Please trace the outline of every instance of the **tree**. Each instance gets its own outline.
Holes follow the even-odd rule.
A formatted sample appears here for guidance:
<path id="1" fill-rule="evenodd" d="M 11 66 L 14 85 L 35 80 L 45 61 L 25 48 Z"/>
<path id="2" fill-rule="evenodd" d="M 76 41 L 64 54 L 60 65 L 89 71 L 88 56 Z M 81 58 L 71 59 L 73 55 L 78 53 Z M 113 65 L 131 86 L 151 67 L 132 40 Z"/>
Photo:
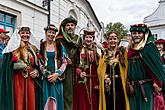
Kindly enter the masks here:
<path id="1" fill-rule="evenodd" d="M 120 39 L 121 39 L 126 36 L 127 36 L 128 31 L 124 26 L 123 24 L 119 22 L 115 23 L 114 24 L 110 22 L 111 23 L 107 24 L 106 29 L 106 34 L 105 32 L 106 36 L 105 34 L 106 38 L 109 34 L 110 33 L 114 31 L 114 32 L 118 33 L 119 40 Z"/>

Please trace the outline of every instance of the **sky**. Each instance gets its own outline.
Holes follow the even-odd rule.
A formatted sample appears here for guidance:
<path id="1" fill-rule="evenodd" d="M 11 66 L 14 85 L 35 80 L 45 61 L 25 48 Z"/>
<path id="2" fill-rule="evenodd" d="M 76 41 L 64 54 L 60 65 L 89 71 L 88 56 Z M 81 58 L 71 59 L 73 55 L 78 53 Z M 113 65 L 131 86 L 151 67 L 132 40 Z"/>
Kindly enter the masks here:
<path id="1" fill-rule="evenodd" d="M 107 23 L 113 22 L 111 23 L 121 22 L 127 29 L 132 24 L 143 23 L 144 17 L 151 15 L 157 8 L 159 4 L 158 2 L 161 0 L 88 0 L 90 3 L 99 21 L 104 23 L 105 27 Z"/>

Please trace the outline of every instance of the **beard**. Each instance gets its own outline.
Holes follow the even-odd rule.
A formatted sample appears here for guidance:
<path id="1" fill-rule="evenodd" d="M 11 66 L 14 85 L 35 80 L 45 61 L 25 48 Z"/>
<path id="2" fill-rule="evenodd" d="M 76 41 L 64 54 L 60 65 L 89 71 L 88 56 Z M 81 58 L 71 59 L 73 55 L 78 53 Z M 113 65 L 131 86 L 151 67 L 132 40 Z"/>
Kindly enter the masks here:
<path id="1" fill-rule="evenodd" d="M 66 30 L 67 34 L 72 36 L 73 35 L 75 34 L 75 30 L 73 29 L 70 29 Z"/>
<path id="2" fill-rule="evenodd" d="M 133 37 L 132 39 L 135 44 L 139 44 L 143 39 L 145 37 Z"/>
<path id="3" fill-rule="evenodd" d="M 142 42 L 142 39 L 133 39 L 134 43 L 136 44 L 140 43 L 141 40 Z"/>

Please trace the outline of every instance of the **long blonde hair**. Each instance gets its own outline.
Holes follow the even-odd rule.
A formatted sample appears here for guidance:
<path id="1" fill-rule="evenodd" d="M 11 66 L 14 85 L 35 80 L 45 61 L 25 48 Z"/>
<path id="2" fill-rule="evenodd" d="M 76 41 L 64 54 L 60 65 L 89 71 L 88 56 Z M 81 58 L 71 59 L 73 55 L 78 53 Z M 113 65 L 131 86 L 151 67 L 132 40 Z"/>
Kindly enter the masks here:
<path id="1" fill-rule="evenodd" d="M 13 52 L 13 55 L 17 56 L 19 60 L 23 60 L 26 64 L 28 61 L 28 53 L 27 55 L 28 50 L 27 50 L 24 42 L 22 41 L 21 40 L 20 47 Z"/>

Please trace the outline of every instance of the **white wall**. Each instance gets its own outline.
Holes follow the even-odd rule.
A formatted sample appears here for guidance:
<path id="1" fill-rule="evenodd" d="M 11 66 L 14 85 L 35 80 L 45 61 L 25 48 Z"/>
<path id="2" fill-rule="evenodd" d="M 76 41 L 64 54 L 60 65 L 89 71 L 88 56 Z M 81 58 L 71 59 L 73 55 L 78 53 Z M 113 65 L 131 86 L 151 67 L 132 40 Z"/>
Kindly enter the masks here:
<path id="1" fill-rule="evenodd" d="M 0 5 L 0 11 L 2 11 L 6 12 L 6 9 L 10 9 L 9 8 L 14 11 L 18 12 L 16 20 L 16 27 L 22 25 L 30 26 L 35 35 L 39 38 L 43 38 L 44 36 L 44 27 L 48 26 L 47 25 L 47 16 L 48 14 L 47 7 L 42 7 L 42 1 L 44 0 L 26 0 L 28 1 L 22 0 L 3 0 Z M 57 28 L 58 28 L 62 20 L 67 17 L 71 15 L 69 14 L 73 14 L 77 17 L 78 23 L 76 33 L 77 31 L 77 35 L 81 29 L 81 28 L 86 27 L 89 20 L 90 19 L 93 26 L 95 26 L 95 27 L 99 34 L 99 30 L 98 23 L 93 16 L 93 14 L 89 7 L 86 7 L 85 1 L 79 0 L 54 0 L 52 1 L 51 2 L 51 19 L 50 23 L 55 24 Z M 10 13 L 11 11 L 7 12 Z M 2 8 L 1 6 L 2 4 Z"/>
<path id="2" fill-rule="evenodd" d="M 159 28 L 161 27 L 151 28 L 151 30 L 153 34 L 157 34 L 159 36 L 156 38 L 161 39 L 165 39 L 165 26 L 163 27 Z"/>
<path id="3" fill-rule="evenodd" d="M 157 38 L 159 39 L 161 38 L 165 39 L 165 1 L 161 1 L 163 2 L 158 2 L 160 3 L 157 9 L 150 15 L 144 18 L 144 23 L 146 23 L 150 28 L 153 34 L 157 34 L 158 35 Z"/>
<path id="4" fill-rule="evenodd" d="M 4 1 L 0 3 L 7 8 L 9 8 L 13 10 L 14 12 L 14 10 L 20 12 L 16 19 L 16 24 L 15 26 L 16 28 L 23 25 L 25 26 L 29 26 L 34 33 L 36 37 L 41 38 L 43 38 L 44 37 L 43 32 L 44 32 L 43 27 L 45 27 L 47 23 L 47 11 L 39 7 L 36 7 L 27 3 L 22 0 L 18 0 L 18 3 L 17 1 L 9 0 L 2 0 Z M 7 11 L 3 10 L 1 10 L 5 12 Z"/>

